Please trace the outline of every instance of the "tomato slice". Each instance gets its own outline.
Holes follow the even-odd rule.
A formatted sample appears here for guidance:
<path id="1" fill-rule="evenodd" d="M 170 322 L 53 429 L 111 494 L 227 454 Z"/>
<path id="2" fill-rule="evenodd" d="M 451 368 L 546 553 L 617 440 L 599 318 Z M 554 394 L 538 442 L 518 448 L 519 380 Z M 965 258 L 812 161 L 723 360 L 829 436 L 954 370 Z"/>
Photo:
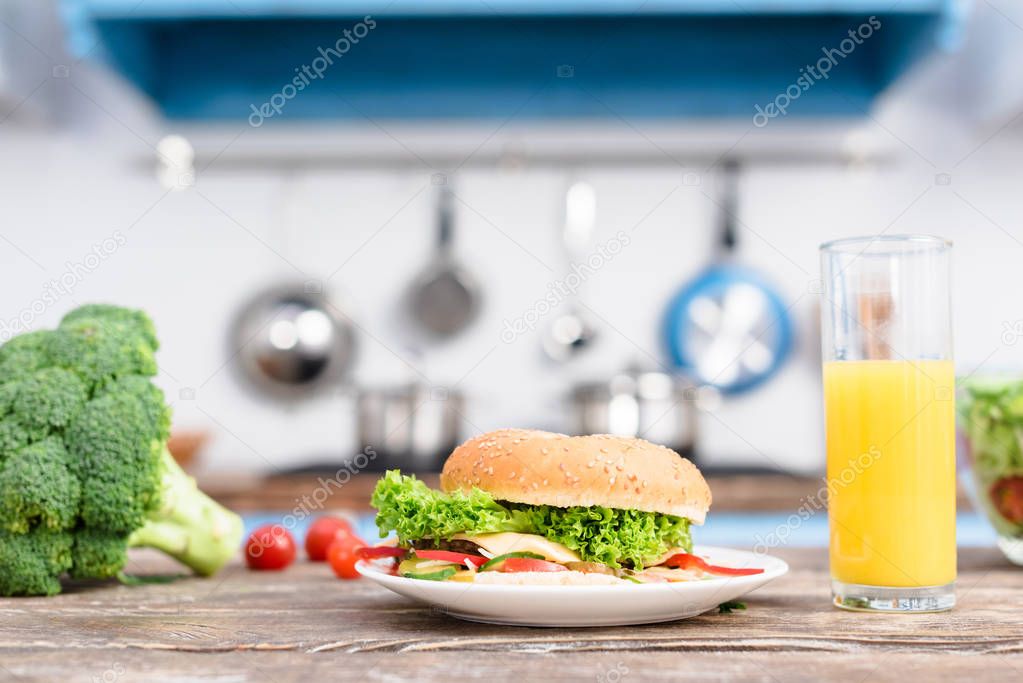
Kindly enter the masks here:
<path id="1" fill-rule="evenodd" d="M 556 563 L 540 559 L 524 557 L 511 557 L 504 560 L 498 571 L 510 573 L 523 572 L 549 572 L 568 571 L 567 567 Z"/>
<path id="2" fill-rule="evenodd" d="M 497 571 L 504 561 L 510 558 L 527 558 L 544 559 L 543 555 L 527 551 L 515 551 L 493 557 L 482 567 L 481 571 Z"/>
<path id="3" fill-rule="evenodd" d="M 700 557 L 686 553 L 679 553 L 667 559 L 663 564 L 665 566 L 689 570 L 690 569 L 697 569 L 709 573 L 724 576 L 743 576 L 759 574 L 764 572 L 764 568 L 732 568 L 709 564 Z"/>
<path id="4" fill-rule="evenodd" d="M 478 555 L 461 553 L 443 550 L 425 550 L 415 549 L 416 556 L 425 559 L 447 561 L 462 565 L 469 563 L 476 569 L 488 562 L 488 558 Z"/>
<path id="5" fill-rule="evenodd" d="M 359 558 L 364 559 L 372 559 L 386 557 L 403 557 L 407 553 L 406 549 L 390 546 L 376 546 L 374 547 L 361 547 L 356 551 Z"/>
<path id="6" fill-rule="evenodd" d="M 1000 514 L 1007 520 L 1015 524 L 1023 524 L 1023 476 L 1008 476 L 1000 479 L 993 484 L 990 489 L 990 499 Z"/>

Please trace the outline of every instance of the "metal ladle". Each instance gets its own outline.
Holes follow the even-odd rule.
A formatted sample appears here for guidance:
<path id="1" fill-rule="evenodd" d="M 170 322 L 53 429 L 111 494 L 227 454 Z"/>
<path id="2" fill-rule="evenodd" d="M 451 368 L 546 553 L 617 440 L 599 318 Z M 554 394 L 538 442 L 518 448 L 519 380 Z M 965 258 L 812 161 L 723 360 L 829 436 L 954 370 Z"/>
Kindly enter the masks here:
<path id="1" fill-rule="evenodd" d="M 581 305 L 579 293 L 577 289 L 569 293 L 563 309 L 546 329 L 542 339 L 543 350 L 554 361 L 567 362 L 591 346 L 597 335 L 597 330 Z M 584 262 L 590 247 L 595 223 L 596 200 L 593 187 L 585 182 L 580 181 L 571 185 L 566 193 L 564 221 L 562 235 L 565 257 L 570 270 L 574 264 Z"/>

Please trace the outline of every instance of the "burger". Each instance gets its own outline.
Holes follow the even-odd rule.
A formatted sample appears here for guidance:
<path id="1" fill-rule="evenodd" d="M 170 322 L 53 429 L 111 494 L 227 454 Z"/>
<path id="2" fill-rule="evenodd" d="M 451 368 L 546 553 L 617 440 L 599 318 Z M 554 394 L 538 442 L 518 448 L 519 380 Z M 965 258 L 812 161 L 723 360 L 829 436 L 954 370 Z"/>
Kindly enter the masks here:
<path id="1" fill-rule="evenodd" d="M 573 437 L 536 430 L 506 429 L 480 435 L 457 447 L 444 464 L 438 492 L 413 476 L 390 470 L 378 482 L 371 499 L 381 537 L 397 536 L 395 541 L 361 551 L 364 558 L 393 557 L 393 572 L 406 577 L 427 580 L 568 585 L 638 583 L 691 580 L 721 573 L 755 573 L 712 566 L 692 553 L 691 526 L 703 524 L 712 499 L 709 487 L 696 467 L 670 449 L 638 439 L 604 435 Z"/>

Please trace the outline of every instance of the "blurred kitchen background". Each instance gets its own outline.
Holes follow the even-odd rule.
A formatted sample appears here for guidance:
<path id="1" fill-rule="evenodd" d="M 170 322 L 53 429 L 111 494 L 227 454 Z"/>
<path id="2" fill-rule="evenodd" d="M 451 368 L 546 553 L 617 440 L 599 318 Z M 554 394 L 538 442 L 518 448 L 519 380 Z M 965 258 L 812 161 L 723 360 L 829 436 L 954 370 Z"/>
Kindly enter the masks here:
<path id="1" fill-rule="evenodd" d="M 344 1 L 196 0 L 5 0 L 0 6 L 0 264 L 0 335 L 53 325 L 75 305 L 102 300 L 146 309 L 156 321 L 162 342 L 159 380 L 172 403 L 184 452 L 198 443 L 196 471 L 269 473 L 345 462 L 368 444 L 392 463 L 430 470 L 452 441 L 502 426 L 640 432 L 688 452 L 710 470 L 780 470 L 812 475 L 824 469 L 818 326 L 818 244 L 832 238 L 879 233 L 934 233 L 955 241 L 955 344 L 959 373 L 1018 367 L 1023 358 L 1023 303 L 1014 280 L 1022 256 L 1023 5 L 1009 0 L 760 0 Z"/>

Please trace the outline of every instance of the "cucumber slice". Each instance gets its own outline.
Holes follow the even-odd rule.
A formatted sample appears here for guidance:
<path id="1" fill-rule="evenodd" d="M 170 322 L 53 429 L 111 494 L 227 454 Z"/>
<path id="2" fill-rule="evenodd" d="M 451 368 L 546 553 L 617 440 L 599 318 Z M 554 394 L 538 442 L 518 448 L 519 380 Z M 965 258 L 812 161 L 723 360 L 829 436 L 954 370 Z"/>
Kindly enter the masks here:
<path id="1" fill-rule="evenodd" d="M 455 575 L 459 571 L 453 566 L 436 571 L 419 573 L 415 572 L 407 572 L 403 573 L 403 577 L 423 580 L 444 581 Z"/>
<path id="2" fill-rule="evenodd" d="M 493 570 L 505 560 L 511 558 L 519 558 L 546 559 L 543 555 L 527 551 L 517 551 L 499 555 L 491 559 L 480 567 L 478 571 L 484 571 Z"/>

